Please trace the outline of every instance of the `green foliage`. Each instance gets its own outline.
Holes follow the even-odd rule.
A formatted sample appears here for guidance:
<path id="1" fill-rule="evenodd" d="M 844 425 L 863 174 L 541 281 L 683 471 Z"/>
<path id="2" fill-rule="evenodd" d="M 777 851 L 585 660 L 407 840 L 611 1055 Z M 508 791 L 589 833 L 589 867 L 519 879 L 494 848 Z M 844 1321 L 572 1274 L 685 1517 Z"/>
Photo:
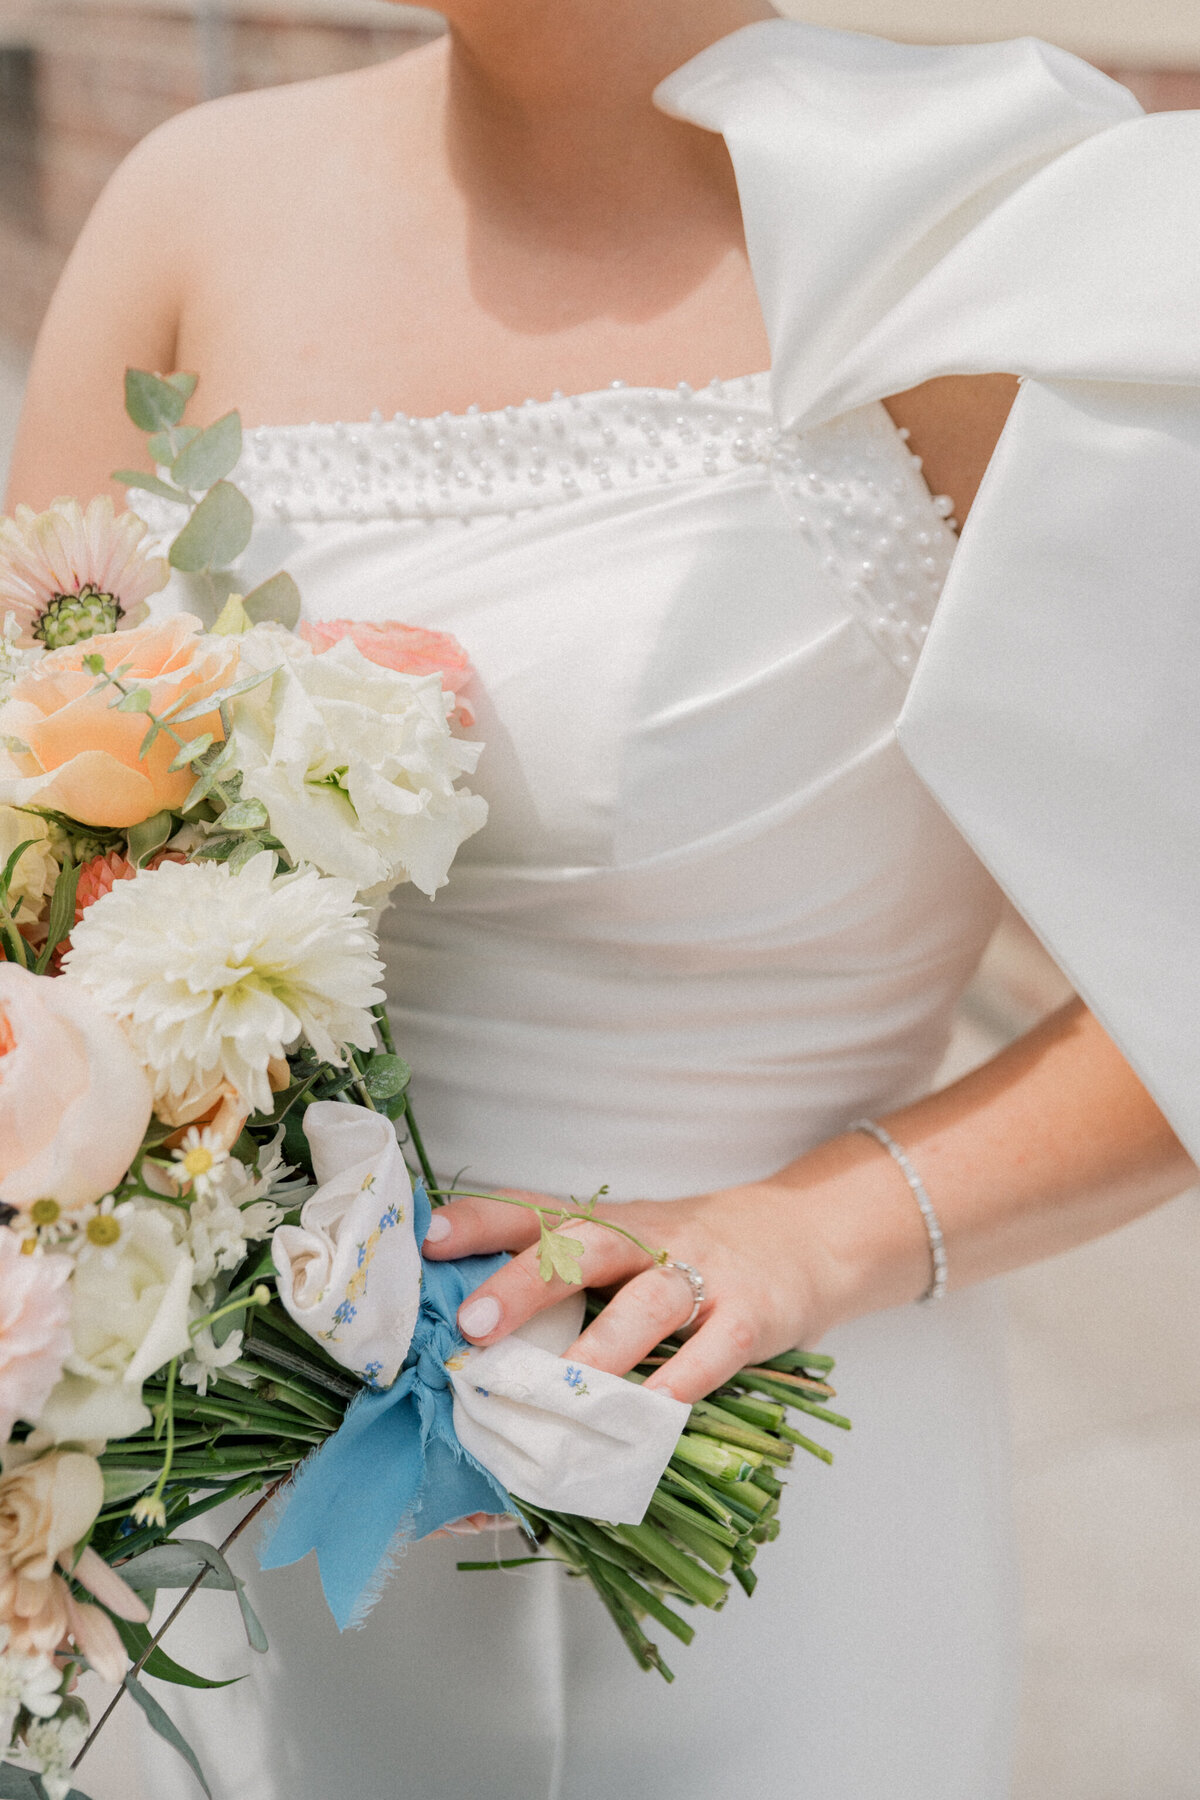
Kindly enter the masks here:
<path id="1" fill-rule="evenodd" d="M 131 1673 L 125 1677 L 125 1688 L 141 1709 L 155 1732 L 174 1748 L 191 1769 L 208 1800 L 212 1800 L 212 1795 L 195 1752 L 158 1701 Z"/>
<path id="2" fill-rule="evenodd" d="M 547 1228 L 546 1218 L 539 1213 L 539 1229 L 538 1266 L 542 1281 L 549 1283 L 555 1276 L 572 1285 L 581 1285 L 583 1280 L 581 1260 L 586 1245 L 580 1240 L 566 1236 L 558 1229 Z"/>
<path id="3" fill-rule="evenodd" d="M 299 620 L 301 608 L 300 592 L 293 578 L 285 572 L 279 572 L 256 587 L 242 599 L 243 608 L 251 623 L 277 622 L 289 629 L 294 629 Z"/>
<path id="4" fill-rule="evenodd" d="M 411 1078 L 411 1068 L 402 1058 L 393 1054 L 376 1053 L 364 1059 L 362 1066 L 364 1084 L 372 1100 L 378 1102 L 385 1102 L 400 1096 L 406 1089 Z"/>
<path id="5" fill-rule="evenodd" d="M 48 919 L 47 937 L 36 965 L 36 973 L 44 973 L 55 951 L 69 935 L 75 920 L 77 890 L 80 873 L 79 866 L 66 861 L 61 867 L 52 895 Z"/>
<path id="6" fill-rule="evenodd" d="M 187 445 L 200 435 L 197 427 L 180 425 L 172 430 L 155 434 L 149 438 L 147 448 L 156 464 L 170 466 L 174 460 Z"/>
<path id="7" fill-rule="evenodd" d="M 123 1469 L 107 1468 L 102 1469 L 104 1485 L 104 1507 L 114 1506 L 143 1492 L 152 1485 L 157 1476 L 158 1468 L 145 1468 L 132 1467 Z"/>
<path id="8" fill-rule="evenodd" d="M 140 431 L 153 433 L 170 429 L 181 422 L 188 400 L 196 385 L 196 378 L 191 376 L 162 377 L 147 371 L 128 368 L 125 375 L 125 407 L 127 414 Z"/>
<path id="9" fill-rule="evenodd" d="M 112 479 L 121 483 L 128 488 L 148 492 L 168 500 L 185 505 L 189 503 L 189 496 L 152 474 L 141 471 L 121 469 L 113 472 Z"/>
<path id="10" fill-rule="evenodd" d="M 229 832 L 260 831 L 268 825 L 269 818 L 266 806 L 259 799 L 250 798 L 241 800 L 221 814 L 220 821 L 221 828 Z"/>
<path id="11" fill-rule="evenodd" d="M 236 411 L 232 411 L 193 436 L 171 463 L 172 480 L 178 487 L 191 491 L 207 491 L 232 472 L 242 454 L 242 430 L 240 416 Z"/>
<path id="12" fill-rule="evenodd" d="M 181 1686 L 202 1689 L 218 1689 L 234 1684 L 244 1678 L 210 1679 L 199 1675 L 178 1663 L 157 1646 L 146 1653 L 151 1641 L 151 1633 L 145 1625 L 137 1624 L 114 1617 L 113 1622 L 132 1662 L 136 1663 L 145 1655 L 142 1671 L 147 1675 Z"/>
<path id="13" fill-rule="evenodd" d="M 171 546 L 167 559 L 175 569 L 188 572 L 224 567 L 237 560 L 250 542 L 254 521 L 253 509 L 243 494 L 228 481 L 222 480 L 216 483 L 199 503 Z"/>
<path id="14" fill-rule="evenodd" d="M 156 813 L 146 820 L 128 830 L 129 858 L 139 870 L 165 845 L 172 834 L 175 819 L 168 809 Z"/>

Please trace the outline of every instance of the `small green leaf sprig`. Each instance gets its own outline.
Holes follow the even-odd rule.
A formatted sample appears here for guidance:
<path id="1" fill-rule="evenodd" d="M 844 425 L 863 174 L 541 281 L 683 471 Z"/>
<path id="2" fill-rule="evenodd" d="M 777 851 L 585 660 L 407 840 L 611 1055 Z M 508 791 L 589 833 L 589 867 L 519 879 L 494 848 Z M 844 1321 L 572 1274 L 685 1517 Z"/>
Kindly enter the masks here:
<path id="1" fill-rule="evenodd" d="M 254 530 L 254 509 L 239 488 L 228 479 L 242 456 L 243 436 L 240 414 L 233 410 L 203 429 L 182 422 L 198 382 L 194 374 L 179 372 L 164 376 L 130 367 L 125 375 L 125 410 L 136 428 L 148 434 L 148 451 L 156 466 L 167 471 L 167 480 L 154 473 L 126 469 L 114 471 L 113 479 L 132 489 L 146 492 L 188 508 L 188 517 L 169 547 L 168 562 L 180 573 L 196 579 L 205 587 L 214 617 L 236 586 L 228 571 L 248 547 Z M 281 570 L 240 599 L 247 624 L 275 621 L 293 629 L 300 616 L 300 594 L 292 577 Z"/>

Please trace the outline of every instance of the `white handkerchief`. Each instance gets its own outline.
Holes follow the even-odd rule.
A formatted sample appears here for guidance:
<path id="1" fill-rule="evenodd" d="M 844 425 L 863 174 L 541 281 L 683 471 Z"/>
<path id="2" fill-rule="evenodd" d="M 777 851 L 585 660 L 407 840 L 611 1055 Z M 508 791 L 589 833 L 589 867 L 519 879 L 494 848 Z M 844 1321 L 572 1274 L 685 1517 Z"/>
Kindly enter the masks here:
<path id="1" fill-rule="evenodd" d="M 415 1328 L 420 1301 L 421 1257 L 413 1236 L 411 1183 L 391 1122 L 381 1114 L 335 1102 L 316 1102 L 306 1110 L 305 1123 L 319 1189 L 303 1206 L 300 1226 L 280 1226 L 273 1235 L 272 1250 L 281 1301 L 297 1324 L 322 1344 L 339 1363 L 380 1387 L 390 1386 L 400 1371 Z"/>
<path id="2" fill-rule="evenodd" d="M 462 1445 L 517 1497 L 554 1510 L 601 1518 L 613 1523 L 641 1523 L 662 1473 L 689 1418 L 690 1406 L 665 1394 L 564 1359 L 517 1334 L 487 1349 L 471 1351 L 451 1370 L 455 1429 Z"/>

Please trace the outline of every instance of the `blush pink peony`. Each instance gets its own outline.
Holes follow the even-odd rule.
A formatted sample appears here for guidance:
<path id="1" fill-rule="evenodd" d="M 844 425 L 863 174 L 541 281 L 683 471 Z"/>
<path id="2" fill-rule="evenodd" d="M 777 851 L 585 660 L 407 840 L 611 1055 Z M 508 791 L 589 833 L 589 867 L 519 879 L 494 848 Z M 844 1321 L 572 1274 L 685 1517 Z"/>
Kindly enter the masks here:
<path id="1" fill-rule="evenodd" d="M 121 1179 L 141 1144 L 153 1108 L 150 1083 L 121 1026 L 71 979 L 35 975 L 11 962 L 0 966 L 0 1201 L 23 1210 L 41 1198 L 53 1198 L 68 1210 L 102 1198 Z"/>
<path id="2" fill-rule="evenodd" d="M 474 673 L 463 646 L 452 635 L 392 621 L 377 623 L 340 619 L 300 623 L 298 633 L 319 654 L 348 636 L 367 661 L 404 673 L 419 676 L 440 674 L 444 689 L 456 699 L 454 722 L 469 728 L 475 722 L 473 709 L 460 692 L 472 679 Z"/>
<path id="3" fill-rule="evenodd" d="M 71 1350 L 69 1281 L 72 1264 L 64 1255 L 23 1255 L 19 1234 L 10 1229 L 0 1227 L 0 1442 L 7 1441 L 18 1419 L 34 1424 L 61 1374 L 63 1361 Z"/>

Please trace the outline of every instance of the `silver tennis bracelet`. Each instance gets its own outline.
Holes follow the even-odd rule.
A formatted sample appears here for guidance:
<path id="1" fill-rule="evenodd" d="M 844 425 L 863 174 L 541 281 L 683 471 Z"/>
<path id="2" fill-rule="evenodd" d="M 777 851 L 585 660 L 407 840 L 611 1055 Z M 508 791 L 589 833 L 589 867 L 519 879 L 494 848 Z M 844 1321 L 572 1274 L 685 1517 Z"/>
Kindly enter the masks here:
<path id="1" fill-rule="evenodd" d="M 889 1153 L 900 1169 L 919 1207 L 928 1235 L 932 1266 L 932 1279 L 929 1287 L 919 1299 L 923 1302 L 941 1301 L 947 1291 L 948 1267 L 944 1236 L 936 1211 L 922 1180 L 907 1154 L 886 1129 L 873 1120 L 864 1118 L 853 1121 L 846 1129 L 851 1132 L 860 1132 L 872 1137 Z"/>

